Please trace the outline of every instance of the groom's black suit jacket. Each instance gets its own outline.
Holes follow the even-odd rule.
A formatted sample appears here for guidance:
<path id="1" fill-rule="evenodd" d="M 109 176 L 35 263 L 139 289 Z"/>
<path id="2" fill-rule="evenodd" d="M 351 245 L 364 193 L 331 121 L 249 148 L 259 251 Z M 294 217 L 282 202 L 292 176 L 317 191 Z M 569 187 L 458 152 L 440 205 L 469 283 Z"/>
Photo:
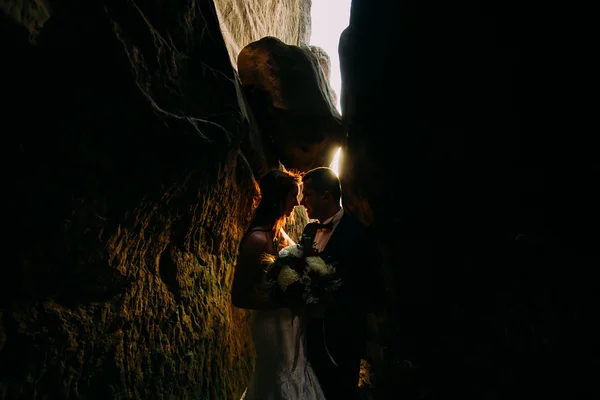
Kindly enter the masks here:
<path id="1" fill-rule="evenodd" d="M 358 368 L 366 346 L 366 317 L 368 312 L 377 311 L 382 303 L 383 295 L 379 260 L 374 238 L 369 229 L 355 218 L 345 212 L 343 216 L 320 255 L 324 259 L 334 262 L 343 284 L 333 295 L 333 300 L 326 305 L 325 319 L 309 318 L 307 330 L 307 352 L 312 364 L 319 364 L 331 362 L 323 343 L 326 343 L 328 352 L 338 365 Z M 316 224 L 312 223 L 305 226 L 304 233 L 313 237 L 316 232 Z"/>

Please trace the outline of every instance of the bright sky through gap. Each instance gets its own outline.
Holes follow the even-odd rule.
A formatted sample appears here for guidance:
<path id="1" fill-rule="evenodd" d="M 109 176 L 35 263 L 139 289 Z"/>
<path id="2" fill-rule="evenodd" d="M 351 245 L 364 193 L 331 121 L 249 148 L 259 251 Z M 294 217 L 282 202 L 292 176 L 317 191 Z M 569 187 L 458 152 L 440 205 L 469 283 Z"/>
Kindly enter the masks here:
<path id="1" fill-rule="evenodd" d="M 339 39 L 342 32 L 349 24 L 351 0 L 312 0 L 311 17 L 312 20 L 310 44 L 323 48 L 329 56 L 331 61 L 331 70 L 330 83 L 337 96 L 336 108 L 340 111 L 339 102 L 341 91 L 341 80 L 338 50 Z"/>

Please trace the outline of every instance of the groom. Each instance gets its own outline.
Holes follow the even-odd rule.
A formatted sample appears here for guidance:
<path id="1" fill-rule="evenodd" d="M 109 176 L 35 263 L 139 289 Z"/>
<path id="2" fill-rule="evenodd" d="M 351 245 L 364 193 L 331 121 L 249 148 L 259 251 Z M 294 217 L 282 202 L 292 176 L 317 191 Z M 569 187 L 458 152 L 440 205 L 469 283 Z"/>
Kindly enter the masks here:
<path id="1" fill-rule="evenodd" d="M 307 354 L 327 400 L 341 399 L 356 400 L 359 395 L 358 386 L 361 356 L 363 356 L 366 346 L 366 322 L 368 313 L 378 308 L 382 302 L 382 286 L 378 265 L 372 263 L 377 252 L 367 228 L 356 219 L 345 212 L 340 203 L 341 195 L 341 184 L 335 172 L 329 168 L 321 167 L 307 172 L 303 177 L 302 205 L 306 208 L 309 218 L 320 221 L 307 224 L 303 233 L 314 238 L 315 244 L 322 257 L 336 263 L 336 268 L 342 279 L 342 287 L 335 292 L 333 300 L 326 305 L 321 318 L 309 318 L 307 330 Z"/>

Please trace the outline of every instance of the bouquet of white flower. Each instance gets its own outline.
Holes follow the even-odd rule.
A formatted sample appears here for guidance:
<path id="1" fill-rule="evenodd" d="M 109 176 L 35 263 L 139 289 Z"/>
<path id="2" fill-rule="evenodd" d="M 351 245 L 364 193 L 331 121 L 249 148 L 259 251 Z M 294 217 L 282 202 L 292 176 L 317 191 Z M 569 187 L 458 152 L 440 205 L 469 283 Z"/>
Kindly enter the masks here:
<path id="1" fill-rule="evenodd" d="M 325 294 L 337 290 L 342 284 L 341 280 L 337 274 L 334 263 L 328 263 L 318 255 L 318 251 L 313 246 L 312 238 L 303 236 L 300 244 L 290 245 L 280 250 L 278 256 L 265 255 L 263 261 L 267 266 L 266 270 L 267 278 L 273 290 L 290 299 L 301 299 L 306 304 L 319 303 Z"/>

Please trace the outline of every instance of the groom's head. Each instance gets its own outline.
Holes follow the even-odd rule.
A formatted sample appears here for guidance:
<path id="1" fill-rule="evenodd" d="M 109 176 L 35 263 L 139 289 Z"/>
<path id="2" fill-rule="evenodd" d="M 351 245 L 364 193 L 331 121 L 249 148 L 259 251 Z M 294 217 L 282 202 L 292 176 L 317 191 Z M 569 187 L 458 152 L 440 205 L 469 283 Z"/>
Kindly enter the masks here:
<path id="1" fill-rule="evenodd" d="M 303 182 L 302 199 L 301 203 L 307 210 L 309 218 L 313 219 L 317 219 L 322 222 L 335 214 L 340 209 L 341 187 L 339 179 L 332 169 L 324 167 L 320 167 L 309 171 L 303 175 L 302 182 Z"/>

